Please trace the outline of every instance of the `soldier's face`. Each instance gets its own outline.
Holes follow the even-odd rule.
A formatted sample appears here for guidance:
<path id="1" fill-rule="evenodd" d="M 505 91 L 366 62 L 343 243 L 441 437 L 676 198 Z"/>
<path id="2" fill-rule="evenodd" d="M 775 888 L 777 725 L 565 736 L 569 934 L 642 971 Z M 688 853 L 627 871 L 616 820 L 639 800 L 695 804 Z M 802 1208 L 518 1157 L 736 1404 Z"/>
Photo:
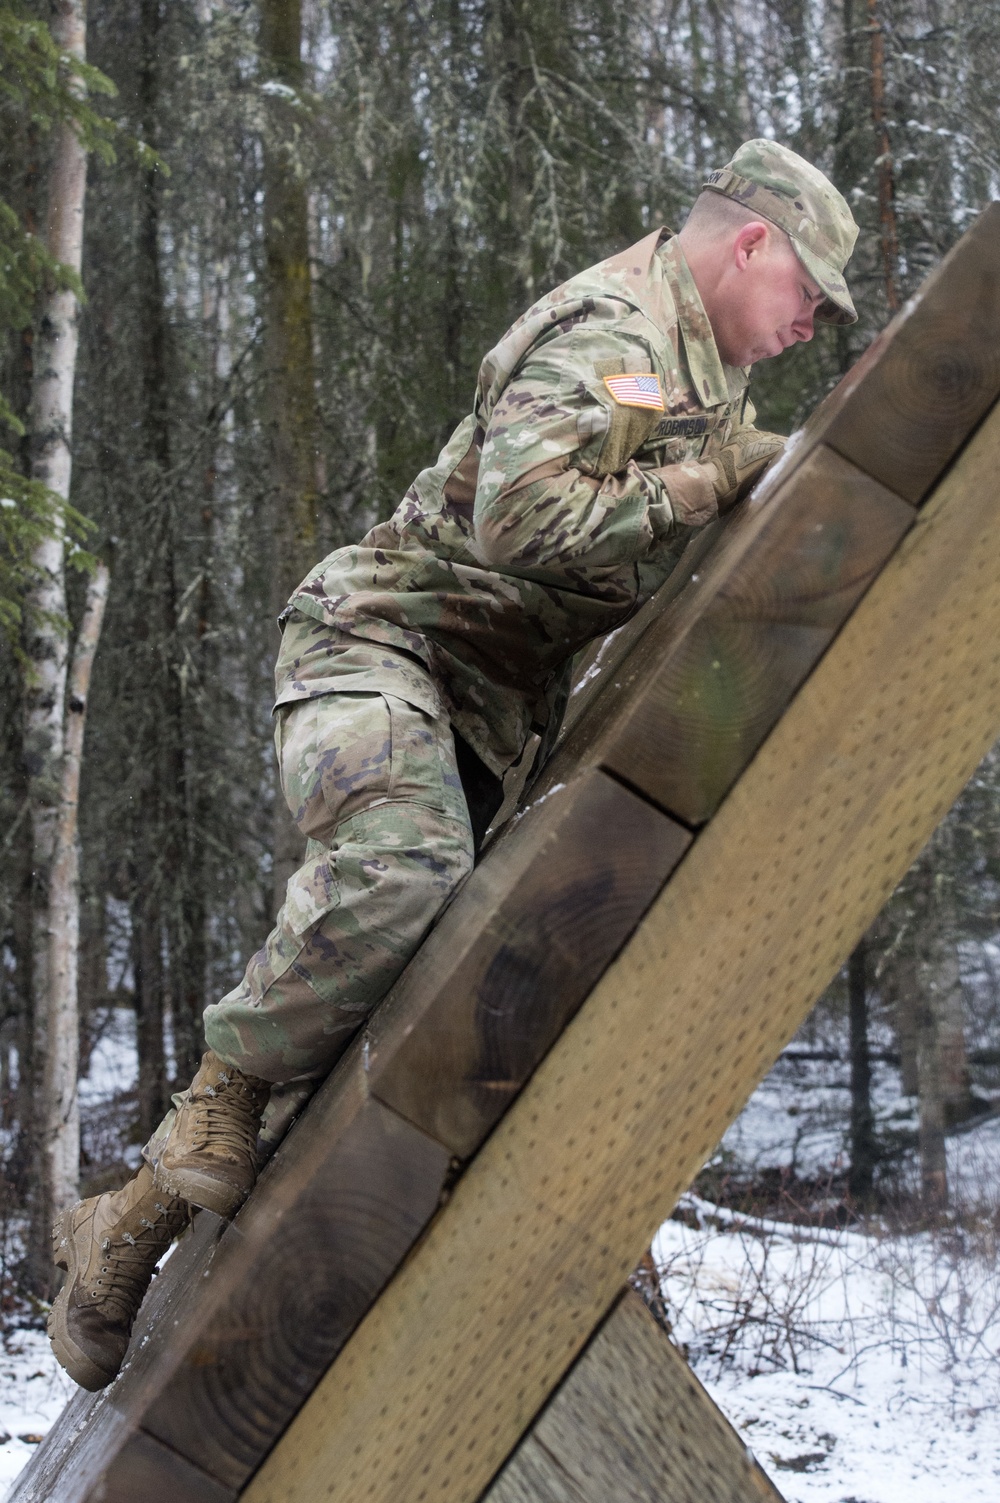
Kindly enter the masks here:
<path id="1" fill-rule="evenodd" d="M 776 356 L 795 343 L 813 338 L 815 312 L 825 295 L 800 262 L 786 236 L 776 228 L 758 221 L 743 226 L 734 237 L 731 256 L 721 283 L 713 329 L 722 358 L 729 364 L 743 366 Z"/>

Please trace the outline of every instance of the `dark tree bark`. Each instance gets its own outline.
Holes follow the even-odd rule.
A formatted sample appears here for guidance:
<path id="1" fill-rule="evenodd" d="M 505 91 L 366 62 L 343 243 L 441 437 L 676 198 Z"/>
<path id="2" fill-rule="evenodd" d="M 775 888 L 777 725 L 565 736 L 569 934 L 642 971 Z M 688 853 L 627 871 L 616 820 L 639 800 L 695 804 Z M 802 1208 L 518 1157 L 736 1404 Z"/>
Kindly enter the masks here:
<path id="1" fill-rule="evenodd" d="M 164 936 L 173 937 L 170 921 L 172 893 L 178 881 L 183 832 L 183 747 L 177 677 L 175 673 L 176 596 L 170 464 L 168 332 L 160 260 L 160 182 L 156 167 L 144 166 L 139 184 L 136 289 L 140 333 L 142 442 L 146 494 L 154 498 L 147 519 L 148 539 L 145 578 L 136 599 L 135 640 L 143 646 L 147 690 L 136 707 L 139 723 L 141 796 L 134 800 L 132 930 L 139 1075 L 139 1116 L 141 1133 L 148 1135 L 165 1108 L 164 1010 L 173 966 L 173 945 L 164 953 Z M 158 146 L 163 0 L 141 0 L 138 102 L 141 135 L 152 146 Z"/>
<path id="2" fill-rule="evenodd" d="M 932 1212 L 945 1208 L 949 1199 L 945 1132 L 946 1118 L 936 1013 L 929 993 L 925 992 L 918 998 L 917 1015 L 919 1120 L 918 1135 L 922 1198 L 927 1209 Z"/>
<path id="3" fill-rule="evenodd" d="M 887 304 L 894 313 L 900 304 L 897 286 L 898 250 L 898 236 L 896 223 L 894 173 L 885 109 L 885 42 L 883 28 L 878 16 L 878 0 L 868 0 L 869 28 L 871 39 L 871 107 L 877 147 L 876 169 L 883 279 Z"/>
<path id="4" fill-rule="evenodd" d="M 951 826 L 945 824 L 918 861 L 913 881 L 915 947 L 917 952 L 915 1002 L 921 1175 L 924 1200 L 930 1211 L 946 1206 L 949 1198 L 945 1136 L 947 1128 L 971 1115 L 972 1102 L 964 1036 L 964 1007 L 958 959 L 959 920 L 955 892 L 956 856 Z"/>
<path id="5" fill-rule="evenodd" d="M 894 956 L 887 980 L 892 992 L 890 998 L 900 1055 L 901 1088 L 905 1095 L 916 1096 L 919 1090 L 919 1035 L 917 962 L 911 953 Z"/>
<path id="6" fill-rule="evenodd" d="M 167 1095 L 164 1053 L 164 1031 L 162 942 L 163 938 L 158 907 L 155 903 L 144 904 L 141 895 L 133 907 L 132 926 L 132 953 L 137 1015 L 139 1129 L 143 1139 L 148 1138 L 163 1115 Z M 143 884 L 137 873 L 132 883 L 134 893 L 141 894 Z"/>
<path id="7" fill-rule="evenodd" d="M 319 539 L 317 467 L 318 425 L 314 362 L 307 189 L 280 137 L 281 119 L 273 118 L 265 132 L 263 145 L 264 225 L 266 264 L 266 401 L 269 478 L 273 519 L 272 618 L 278 615 L 297 583 L 317 560 Z M 260 57 L 265 80 L 299 92 L 304 84 L 301 0 L 262 0 L 260 11 Z M 304 857 L 304 843 L 278 792 L 275 799 L 273 831 L 273 901 L 275 909 L 283 899 L 286 881 Z M 275 102 L 277 117 L 283 107 L 279 97 Z"/>

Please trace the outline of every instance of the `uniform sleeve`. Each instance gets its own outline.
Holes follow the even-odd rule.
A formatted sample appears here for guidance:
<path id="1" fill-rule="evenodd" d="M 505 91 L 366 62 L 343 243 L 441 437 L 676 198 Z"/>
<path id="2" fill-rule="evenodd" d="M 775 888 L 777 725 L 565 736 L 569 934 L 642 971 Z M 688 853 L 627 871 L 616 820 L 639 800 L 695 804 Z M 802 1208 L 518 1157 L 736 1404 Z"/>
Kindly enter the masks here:
<path id="1" fill-rule="evenodd" d="M 651 371 L 649 343 L 627 330 L 578 326 L 536 347 L 500 397 L 486 430 L 479 472 L 474 517 L 476 548 L 485 564 L 495 566 L 614 566 L 638 561 L 659 542 L 684 527 L 700 527 L 717 516 L 713 466 L 691 461 L 654 469 L 630 457 L 659 420 L 660 412 L 618 406 L 605 385 L 600 370 Z"/>

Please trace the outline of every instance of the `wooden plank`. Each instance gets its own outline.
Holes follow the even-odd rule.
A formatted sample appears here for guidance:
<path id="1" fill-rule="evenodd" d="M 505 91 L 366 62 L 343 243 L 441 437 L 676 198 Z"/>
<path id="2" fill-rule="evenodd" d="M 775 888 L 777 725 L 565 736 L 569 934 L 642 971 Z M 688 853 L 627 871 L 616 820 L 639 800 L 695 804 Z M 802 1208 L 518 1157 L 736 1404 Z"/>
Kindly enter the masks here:
<path id="1" fill-rule="evenodd" d="M 234 1496 L 232 1491 L 150 1436 L 140 1431 L 132 1434 L 121 1450 L 114 1454 L 107 1467 L 101 1474 L 90 1496 L 98 1503 L 181 1503 L 229 1503 Z"/>
<path id="2" fill-rule="evenodd" d="M 464 1159 L 478 1147 L 627 938 L 691 841 L 687 832 L 600 771 L 590 770 L 553 793 L 509 826 L 465 885 L 368 1029 L 365 1053 L 372 1094 Z"/>
<path id="3" fill-rule="evenodd" d="M 87 1466 L 73 1468 L 74 1496 L 87 1497 L 116 1453 L 127 1468 L 137 1430 L 161 1440 L 235 1493 L 257 1465 L 436 1209 L 452 1152 L 469 1152 L 482 1138 L 627 937 L 690 841 L 689 834 L 602 773 L 592 770 L 526 814 L 477 871 L 441 922 L 396 1000 L 310 1106 L 308 1118 L 281 1148 L 216 1256 L 217 1221 L 207 1255 L 188 1268 L 179 1253 L 160 1284 L 171 1299 L 155 1321 L 144 1315 L 126 1372 L 106 1394 L 80 1397 L 73 1407 L 73 1426 L 96 1427 L 102 1439 Z M 416 1127 L 372 1096 L 366 1068 L 383 1095 L 406 1110 Z M 69 1483 L 38 1458 L 52 1497 Z M 63 1428 L 48 1444 L 53 1458 L 68 1450 Z"/>
<path id="4" fill-rule="evenodd" d="M 125 1366 L 117 1382 L 97 1395 L 78 1389 L 16 1481 L 6 1503 L 82 1503 L 89 1498 L 99 1498 L 102 1476 L 117 1454 L 128 1446 L 140 1423 L 143 1409 L 150 1396 L 168 1377 L 172 1346 L 162 1340 L 163 1333 L 181 1331 L 202 1288 L 226 1223 L 203 1211 L 176 1246 L 165 1269 L 156 1280 L 139 1314 Z"/>
<path id="5" fill-rule="evenodd" d="M 687 1363 L 637 1295 L 628 1290 L 613 1309 L 482 1499 L 482 1503 L 640 1503 L 780 1503 L 781 1495 L 692 1372 Z"/>
<path id="6" fill-rule="evenodd" d="M 137 1457 L 160 1454 L 135 1437 L 140 1430 L 213 1479 L 222 1496 L 232 1498 L 285 1426 L 436 1210 L 449 1167 L 449 1152 L 369 1096 L 359 1049 L 354 1052 L 316 1095 L 310 1107 L 308 1132 L 296 1126 L 271 1160 L 252 1198 L 217 1242 L 221 1222 L 201 1212 L 195 1225 L 205 1227 L 199 1257 L 173 1255 L 160 1280 L 159 1307 L 143 1313 L 124 1370 L 112 1387 L 97 1395 L 79 1394 L 42 1447 L 14 1498 L 59 1503 L 98 1502 L 110 1476 L 130 1477 Z M 168 1467 L 158 1488 L 148 1483 L 142 1503 L 166 1503 L 180 1496 Z M 83 1448 L 72 1440 L 83 1431 L 88 1437 Z"/>
<path id="7" fill-rule="evenodd" d="M 914 505 L 920 503 L 1000 393 L 1000 203 L 992 203 L 929 276 L 917 295 L 881 334 L 832 395 L 816 410 L 806 430 Z"/>
<path id="8" fill-rule="evenodd" d="M 449 1165 L 449 1153 L 368 1095 L 359 1050 L 355 1051 L 309 1106 L 308 1132 L 295 1128 L 273 1157 L 255 1193 L 222 1242 L 202 1306 L 200 1329 L 186 1344 L 183 1360 L 143 1412 L 143 1428 L 232 1488 L 239 1488 L 297 1409 L 436 1210 Z"/>
<path id="9" fill-rule="evenodd" d="M 996 546 L 996 473 L 1000 458 L 1000 412 L 983 425 L 626 946 L 459 1181 L 451 1198 L 242 1495 L 247 1503 L 424 1503 L 471 1503 L 487 1485 L 605 1313 L 660 1222 L 893 889 L 1000 731 L 1000 551 Z"/>
<path id="10" fill-rule="evenodd" d="M 653 618 L 589 715 L 565 740 L 539 785 L 539 792 L 566 778 L 568 768 L 592 761 L 612 772 L 690 826 L 709 819 L 916 515 L 913 509 L 832 451 L 820 446 L 767 501 L 755 501 L 734 519 L 722 542 L 673 605 Z"/>

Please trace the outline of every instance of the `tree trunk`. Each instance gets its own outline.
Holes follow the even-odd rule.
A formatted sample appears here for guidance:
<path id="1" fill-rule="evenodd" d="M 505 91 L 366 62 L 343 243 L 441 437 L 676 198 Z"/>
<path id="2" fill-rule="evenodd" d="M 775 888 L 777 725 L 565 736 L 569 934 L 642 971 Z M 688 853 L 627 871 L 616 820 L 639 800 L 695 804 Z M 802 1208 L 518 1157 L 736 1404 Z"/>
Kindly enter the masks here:
<path id="1" fill-rule="evenodd" d="M 65 565 L 65 540 L 59 526 L 33 556 L 39 580 L 30 597 L 25 646 L 31 669 L 26 695 L 25 743 L 32 820 L 33 931 L 32 935 L 33 1081 L 40 1094 L 59 1074 L 46 1058 L 52 1007 L 50 892 L 59 818 L 67 667 Z M 49 287 L 40 297 L 33 344 L 30 416 L 32 477 L 68 500 L 71 475 L 72 402 L 78 339 L 79 302 L 73 289 Z M 48 189 L 46 243 L 51 256 L 80 276 L 87 155 L 71 124 L 63 123 L 56 133 Z M 60 1106 L 43 1098 L 36 1132 L 34 1177 L 26 1273 L 31 1285 L 44 1294 L 50 1287 L 49 1227 L 54 1210 L 52 1134 L 60 1119 Z M 61 51 L 83 60 L 86 48 L 86 0 L 58 0 L 52 30 Z"/>
<path id="2" fill-rule="evenodd" d="M 931 1212 L 945 1208 L 948 1203 L 948 1186 L 945 1129 L 945 1109 L 937 1019 L 929 988 L 919 997 L 917 1014 L 918 1024 L 919 1147 L 922 1197 L 925 1205 Z"/>
<path id="3" fill-rule="evenodd" d="M 271 414 L 268 429 L 270 484 L 274 520 L 271 612 L 275 618 L 300 580 L 318 559 L 318 420 L 314 365 L 307 191 L 278 135 L 281 121 L 272 118 L 264 135 L 264 229 L 267 272 L 266 384 L 267 396 L 262 410 Z M 260 53 L 265 80 L 297 91 L 303 87 L 301 0 L 261 0 Z M 275 797 L 273 832 L 273 895 L 275 909 L 283 901 L 286 881 L 304 857 L 304 843 L 279 793 Z M 275 115 L 289 106 L 275 97 Z"/>
<path id="4" fill-rule="evenodd" d="M 889 992 L 900 1055 L 901 1092 L 910 1096 L 917 1096 L 919 1089 L 918 1056 L 918 1012 L 917 1001 L 918 987 L 916 959 L 911 953 L 894 956 L 886 975 L 886 987 Z"/>
<path id="5" fill-rule="evenodd" d="M 144 721 L 147 794 L 138 813 L 133 842 L 143 877 L 134 941 L 139 1079 L 140 1131 L 147 1136 L 161 1116 L 167 1101 L 164 1021 L 167 999 L 184 994 L 187 951 L 183 911 L 187 882 L 186 859 L 188 814 L 185 711 L 178 626 L 176 539 L 177 486 L 172 479 L 170 415 L 171 368 L 166 298 L 161 268 L 161 181 L 156 165 L 144 168 L 141 181 L 137 273 L 141 326 L 143 446 L 150 487 L 159 498 L 150 521 L 149 566 L 141 601 L 138 631 L 150 633 L 151 708 Z M 170 65 L 163 52 L 164 0 L 141 0 L 142 47 L 139 80 L 140 125 L 143 139 L 155 147 L 160 146 L 160 68 Z"/>
<path id="6" fill-rule="evenodd" d="M 876 173 L 881 233 L 880 237 L 883 268 L 883 279 L 888 306 L 894 312 L 898 310 L 900 303 L 896 282 L 898 262 L 898 242 L 894 196 L 894 173 L 885 113 L 884 63 L 885 55 L 883 30 L 877 14 L 878 0 L 868 0 L 871 47 L 871 109 L 878 150 Z"/>
<path id="7" fill-rule="evenodd" d="M 848 969 L 851 1087 L 851 1160 L 848 1184 L 850 1194 L 855 1203 L 861 1206 L 869 1204 L 873 1194 L 876 1146 L 871 1095 L 871 1071 L 868 1030 L 867 943 L 862 939 L 850 957 Z"/>
<path id="8" fill-rule="evenodd" d="M 60 799 L 49 888 L 49 917 L 48 998 L 43 1099 L 46 1116 L 43 1142 L 47 1158 L 46 1175 L 54 1213 L 73 1203 L 79 1195 L 80 1129 L 77 1089 L 79 1053 L 78 965 L 80 927 L 78 828 L 78 808 L 87 697 L 109 589 L 109 569 L 102 563 L 89 583 L 85 611 L 74 649 L 69 678 Z"/>
<path id="9" fill-rule="evenodd" d="M 158 904 L 147 900 L 143 892 L 142 874 L 138 870 L 132 874 L 132 954 L 137 1022 L 137 1029 L 139 1130 L 142 1138 L 148 1138 L 161 1118 L 166 1102 L 164 1035 L 162 936 Z"/>
<path id="10" fill-rule="evenodd" d="M 965 1038 L 964 1004 L 955 937 L 957 933 L 957 915 L 951 912 L 952 919 L 930 995 L 934 1015 L 945 1126 L 949 1127 L 966 1120 L 974 1112 Z"/>

